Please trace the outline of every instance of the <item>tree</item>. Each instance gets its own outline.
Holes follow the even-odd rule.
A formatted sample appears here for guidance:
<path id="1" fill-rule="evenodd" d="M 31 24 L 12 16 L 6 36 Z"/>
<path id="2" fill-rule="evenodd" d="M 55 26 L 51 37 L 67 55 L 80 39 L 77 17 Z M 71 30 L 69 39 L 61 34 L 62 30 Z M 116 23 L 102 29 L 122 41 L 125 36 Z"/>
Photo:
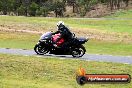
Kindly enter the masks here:
<path id="1" fill-rule="evenodd" d="M 75 12 L 76 0 L 67 0 L 68 5 L 72 6 L 73 8 L 73 14 Z"/>
<path id="2" fill-rule="evenodd" d="M 123 3 L 127 6 L 126 7 L 129 5 L 129 1 L 131 0 L 0 0 L 0 11 L 5 15 L 6 15 L 11 12 L 14 12 L 16 15 L 18 10 L 19 15 L 23 15 L 28 16 L 26 15 L 35 16 L 36 14 L 36 10 L 38 15 L 41 11 L 43 14 L 43 16 L 46 16 L 49 11 L 54 11 L 54 12 L 56 15 L 56 17 L 61 16 L 59 17 L 63 17 L 63 12 L 64 14 L 66 5 L 69 5 L 73 7 L 73 13 L 78 13 L 82 16 L 83 16 L 89 11 L 98 3 L 104 4 L 108 6 L 106 7 L 111 9 L 111 11 L 115 9 L 125 8 L 125 6 L 121 3 Z"/>
<path id="3" fill-rule="evenodd" d="M 2 1 L 0 1 L 0 11 L 2 11 Z"/>
<path id="4" fill-rule="evenodd" d="M 36 14 L 36 10 L 40 7 L 34 2 L 32 2 L 31 6 L 30 4 L 28 11 L 29 9 L 29 15 L 31 16 L 35 16 Z"/>
<path id="5" fill-rule="evenodd" d="M 92 6 L 95 6 L 93 5 L 97 4 L 98 0 L 77 0 L 77 2 L 76 2 L 79 8 L 79 13 L 80 11 L 81 16 L 84 16 L 86 13 L 87 12 L 91 10 Z"/>
<path id="6" fill-rule="evenodd" d="M 126 6 L 127 7 L 128 7 L 129 1 L 131 0 L 122 0 L 125 2 Z"/>
<path id="7" fill-rule="evenodd" d="M 1 0 L 0 3 L 0 8 L 4 15 L 7 15 L 8 10 L 9 8 L 8 9 L 8 4 L 9 4 L 7 0 Z"/>
<path id="8" fill-rule="evenodd" d="M 48 11 L 49 11 L 47 7 L 40 7 L 40 9 L 37 9 L 36 14 L 40 16 L 42 15 L 42 16 L 46 17 L 48 13 Z"/>
<path id="9" fill-rule="evenodd" d="M 25 15 L 25 10 L 26 8 L 22 5 L 17 9 L 18 15 L 18 16 L 21 15 Z"/>
<path id="10" fill-rule="evenodd" d="M 31 0 L 23 0 L 22 3 L 22 4 L 25 8 L 25 16 L 29 15 L 28 14 L 28 7 L 30 6 Z"/>
<path id="11" fill-rule="evenodd" d="M 59 17 L 63 17 L 63 12 L 65 12 L 65 3 L 63 2 L 58 1 L 54 3 L 53 4 L 53 9 L 56 15 L 56 17 L 61 16 Z"/>

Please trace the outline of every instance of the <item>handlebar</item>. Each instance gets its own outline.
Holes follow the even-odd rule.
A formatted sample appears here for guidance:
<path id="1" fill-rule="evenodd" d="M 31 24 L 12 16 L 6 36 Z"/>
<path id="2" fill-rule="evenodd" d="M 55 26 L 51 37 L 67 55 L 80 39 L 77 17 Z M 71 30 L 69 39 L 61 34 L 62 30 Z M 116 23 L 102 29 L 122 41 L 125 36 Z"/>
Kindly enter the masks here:
<path id="1" fill-rule="evenodd" d="M 72 36 L 75 37 L 75 33 L 72 33 Z"/>

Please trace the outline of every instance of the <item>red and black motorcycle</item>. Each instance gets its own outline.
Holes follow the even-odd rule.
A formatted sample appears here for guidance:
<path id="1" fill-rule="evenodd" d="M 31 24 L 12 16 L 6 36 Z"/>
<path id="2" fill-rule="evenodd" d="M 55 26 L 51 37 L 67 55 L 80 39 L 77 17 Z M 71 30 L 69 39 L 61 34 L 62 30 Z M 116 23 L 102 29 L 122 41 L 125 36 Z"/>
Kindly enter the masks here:
<path id="1" fill-rule="evenodd" d="M 85 38 L 76 38 L 74 33 L 73 36 L 73 37 L 70 44 L 67 46 L 65 47 L 68 49 L 64 50 L 61 46 L 62 45 L 66 42 L 65 41 L 63 38 L 61 39 L 57 42 L 57 46 L 58 46 L 60 47 L 55 47 L 53 44 L 53 42 L 61 35 L 59 34 L 52 35 L 52 32 L 48 32 L 44 34 L 40 37 L 40 38 L 38 43 L 35 45 L 34 50 L 37 54 L 42 55 L 49 53 L 49 54 L 62 55 L 72 55 L 74 57 L 81 57 L 85 54 L 86 50 L 84 46 L 82 45 L 89 40 Z"/>

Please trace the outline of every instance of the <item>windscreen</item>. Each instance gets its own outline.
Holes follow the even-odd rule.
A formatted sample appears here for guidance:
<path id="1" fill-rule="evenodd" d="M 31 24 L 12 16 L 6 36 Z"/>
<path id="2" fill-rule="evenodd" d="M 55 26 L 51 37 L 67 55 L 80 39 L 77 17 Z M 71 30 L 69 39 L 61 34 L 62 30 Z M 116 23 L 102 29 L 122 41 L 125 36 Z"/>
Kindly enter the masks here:
<path id="1" fill-rule="evenodd" d="M 47 32 L 43 34 L 40 38 L 40 40 L 45 39 L 51 38 L 52 34 L 51 32 Z"/>

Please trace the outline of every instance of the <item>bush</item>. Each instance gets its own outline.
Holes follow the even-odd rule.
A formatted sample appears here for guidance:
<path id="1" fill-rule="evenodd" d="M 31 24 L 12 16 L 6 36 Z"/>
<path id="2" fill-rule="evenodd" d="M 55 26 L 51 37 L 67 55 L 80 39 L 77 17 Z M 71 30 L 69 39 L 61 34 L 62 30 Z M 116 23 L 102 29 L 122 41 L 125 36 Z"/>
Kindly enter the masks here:
<path id="1" fill-rule="evenodd" d="M 37 9 L 36 11 L 36 15 L 39 16 L 41 16 L 42 12 L 41 13 L 40 9 Z"/>
<path id="2" fill-rule="evenodd" d="M 44 7 L 40 8 L 40 9 L 42 12 L 42 14 L 44 17 L 47 16 L 48 12 L 48 8 Z"/>
<path id="3" fill-rule="evenodd" d="M 31 16 L 35 16 L 36 15 L 36 11 L 39 7 L 39 5 L 38 5 L 34 2 L 32 2 L 31 6 L 30 4 L 28 11 L 29 9 L 29 15 Z"/>
<path id="4" fill-rule="evenodd" d="M 37 10 L 36 13 L 38 16 L 42 16 L 46 17 L 48 13 L 49 9 L 48 11 L 48 8 L 44 7 L 39 7 L 41 8 Z"/>
<path id="5" fill-rule="evenodd" d="M 17 9 L 18 15 L 25 15 L 25 12 L 26 8 L 22 5 Z"/>
<path id="6" fill-rule="evenodd" d="M 86 14 L 86 12 L 90 11 L 92 7 L 93 6 L 97 4 L 98 2 L 98 0 L 77 0 L 76 2 L 80 9 L 80 11 L 79 12 L 81 16 L 85 16 Z"/>

